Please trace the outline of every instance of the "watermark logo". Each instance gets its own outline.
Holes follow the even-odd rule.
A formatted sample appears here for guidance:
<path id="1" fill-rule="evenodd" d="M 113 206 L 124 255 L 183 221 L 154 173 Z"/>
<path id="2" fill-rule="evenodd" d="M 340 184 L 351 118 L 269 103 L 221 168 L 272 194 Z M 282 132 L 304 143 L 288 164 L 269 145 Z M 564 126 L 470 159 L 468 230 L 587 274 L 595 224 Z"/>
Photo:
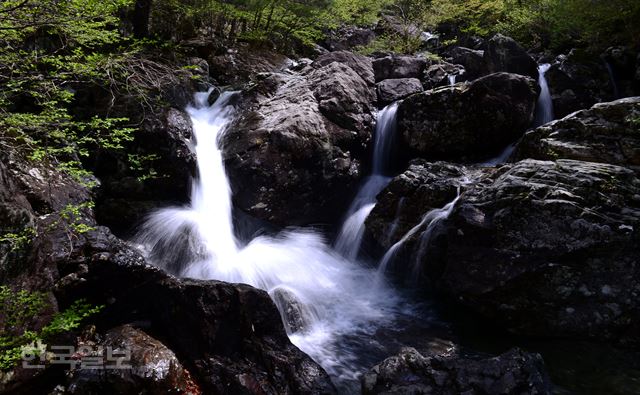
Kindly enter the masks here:
<path id="1" fill-rule="evenodd" d="M 80 347 L 57 345 L 52 345 L 47 348 L 47 345 L 38 340 L 38 341 L 22 347 L 21 353 L 22 363 L 22 367 L 26 369 L 42 369 L 46 367 L 46 364 L 53 365 L 68 365 L 69 369 L 77 368 L 84 369 L 131 369 L 131 350 L 122 348 L 107 347 L 99 346 L 78 346 Z"/>

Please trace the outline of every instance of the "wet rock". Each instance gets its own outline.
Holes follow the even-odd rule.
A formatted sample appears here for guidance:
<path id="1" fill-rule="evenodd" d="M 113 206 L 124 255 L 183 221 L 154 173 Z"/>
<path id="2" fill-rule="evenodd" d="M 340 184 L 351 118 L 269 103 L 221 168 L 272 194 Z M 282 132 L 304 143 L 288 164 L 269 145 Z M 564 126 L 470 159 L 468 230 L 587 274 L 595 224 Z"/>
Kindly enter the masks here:
<path id="1" fill-rule="evenodd" d="M 518 144 L 513 156 L 515 160 L 527 158 L 550 160 L 561 158 L 607 163 L 640 169 L 640 96 L 618 100 L 613 102 L 596 104 L 590 109 L 577 112 L 565 118 L 548 124 L 528 132 Z"/>
<path id="2" fill-rule="evenodd" d="M 627 168 L 606 164 L 568 160 L 552 162 L 525 160 L 488 173 L 462 195 L 450 217 L 441 223 L 446 238 L 435 246 L 431 246 L 423 264 L 433 287 L 516 333 L 543 336 L 566 336 L 616 341 L 628 344 L 637 344 L 640 332 L 640 277 L 638 272 L 640 252 L 640 180 L 635 172 Z"/>
<path id="3" fill-rule="evenodd" d="M 595 103 L 614 99 L 613 94 L 613 87 L 604 64 L 601 60 L 595 59 L 579 50 L 573 50 L 567 55 L 560 55 L 545 74 L 552 97 L 555 117 L 561 118 L 576 111 L 589 108 Z"/>
<path id="4" fill-rule="evenodd" d="M 373 86 L 375 82 L 372 61 L 367 57 L 347 51 L 336 51 L 327 53 L 318 57 L 313 64 L 313 67 L 317 68 L 321 68 L 335 62 L 344 64 L 350 68 L 369 86 Z"/>
<path id="5" fill-rule="evenodd" d="M 195 175 L 196 160 L 191 141 L 192 133 L 191 120 L 185 112 L 172 108 L 165 108 L 158 114 L 148 114 L 126 153 L 118 152 L 100 152 L 95 156 L 93 165 L 95 173 L 102 181 L 96 205 L 98 220 L 118 233 L 126 233 L 146 215 L 155 208 L 188 201 L 190 192 L 191 180 Z"/>
<path id="6" fill-rule="evenodd" d="M 375 77 L 375 81 L 378 82 L 387 79 L 410 78 L 416 78 L 420 79 L 427 65 L 427 60 L 421 57 L 415 56 L 407 56 L 391 55 L 373 60 L 373 66 Z"/>
<path id="7" fill-rule="evenodd" d="M 404 98 L 412 94 L 424 91 L 423 90 L 422 83 L 417 78 L 404 78 L 400 79 L 387 79 L 377 84 L 378 100 L 379 105 L 383 106 Z"/>
<path id="8" fill-rule="evenodd" d="M 354 67 L 365 67 L 367 59 L 349 53 L 334 52 L 328 55 L 346 60 L 341 62 L 322 57 L 314 63 L 314 67 L 302 74 L 269 74 L 253 88 L 243 93 L 236 118 L 229 127 L 223 139 L 225 165 L 231 181 L 235 206 L 256 217 L 280 226 L 305 224 L 331 221 L 340 217 L 348 205 L 360 175 L 361 160 L 366 156 L 365 148 L 370 140 L 374 119 L 372 114 L 375 109 L 375 96 L 365 80 L 347 62 L 355 62 Z M 368 71 L 372 81 L 373 74 L 369 65 Z"/>
<path id="9" fill-rule="evenodd" d="M 223 85 L 231 85 L 237 87 L 253 79 L 256 75 L 260 73 L 277 71 L 286 65 L 287 57 L 281 54 L 261 48 L 256 48 L 249 45 L 238 45 L 236 46 L 214 54 L 208 58 L 210 69 L 210 75 L 219 83 Z"/>
<path id="10" fill-rule="evenodd" d="M 456 356 L 445 356 L 425 357 L 412 348 L 404 348 L 398 355 L 388 358 L 365 374 L 362 381 L 363 394 L 429 394 L 446 395 L 463 394 L 467 395 L 478 394 L 551 394 L 552 390 L 550 382 L 544 368 L 544 363 L 540 355 L 527 353 L 519 349 L 512 349 L 497 357 L 482 359 L 473 359 Z"/>
<path id="11" fill-rule="evenodd" d="M 410 96 L 400 104 L 397 115 L 398 131 L 409 155 L 430 159 L 467 160 L 483 158 L 498 154 L 506 146 L 522 135 L 532 120 L 538 90 L 536 82 L 530 78 L 514 74 L 497 73 L 479 79 L 469 84 L 458 84 L 453 87 L 441 88 Z"/>
<path id="12" fill-rule="evenodd" d="M 350 26 L 345 26 L 334 31 L 330 32 L 327 38 L 321 44 L 330 51 L 334 51 L 351 50 L 355 48 L 365 46 L 375 39 L 376 34 L 373 30 L 366 28 L 362 28 Z"/>
<path id="13" fill-rule="evenodd" d="M 425 71 L 423 77 L 424 84 L 427 89 L 433 89 L 438 87 L 447 86 L 451 84 L 450 76 L 455 76 L 457 82 L 459 77 L 465 75 L 465 70 L 462 66 L 445 62 L 439 62 L 428 67 Z"/>
<path id="14" fill-rule="evenodd" d="M 454 47 L 448 52 L 452 63 L 461 65 L 464 67 L 465 73 L 464 77 L 469 80 L 473 80 L 485 75 L 489 74 L 488 68 L 485 62 L 484 55 L 484 51 L 480 50 L 475 50 L 463 47 Z"/>
<path id="15" fill-rule="evenodd" d="M 516 41 L 509 37 L 500 34 L 496 34 L 487 42 L 487 46 L 484 52 L 484 58 L 489 72 L 505 72 L 523 75 L 536 79 L 538 75 L 536 62 Z"/>
<path id="16" fill-rule="evenodd" d="M 141 330 L 129 325 L 125 325 L 108 331 L 104 340 L 93 347 L 88 348 L 92 351 L 83 356 L 80 361 L 80 367 L 71 371 L 67 394 L 90 394 L 139 393 L 143 392 L 160 393 L 182 393 L 197 394 L 201 391 L 192 380 L 189 373 L 182 365 L 174 353 L 163 344 Z M 115 366 L 118 362 L 120 358 L 119 368 L 93 369 L 89 366 L 98 364 L 105 367 Z"/>
<path id="17" fill-rule="evenodd" d="M 442 162 L 428 162 L 424 160 L 418 159 L 411 162 L 407 170 L 393 179 L 377 197 L 377 204 L 366 219 L 366 228 L 368 233 L 386 250 L 403 237 L 406 233 L 420 222 L 422 217 L 430 210 L 440 208 L 454 199 L 468 176 L 473 173 L 473 169 L 468 169 L 463 166 Z M 415 243 L 415 239 L 406 242 L 409 249 Z"/>

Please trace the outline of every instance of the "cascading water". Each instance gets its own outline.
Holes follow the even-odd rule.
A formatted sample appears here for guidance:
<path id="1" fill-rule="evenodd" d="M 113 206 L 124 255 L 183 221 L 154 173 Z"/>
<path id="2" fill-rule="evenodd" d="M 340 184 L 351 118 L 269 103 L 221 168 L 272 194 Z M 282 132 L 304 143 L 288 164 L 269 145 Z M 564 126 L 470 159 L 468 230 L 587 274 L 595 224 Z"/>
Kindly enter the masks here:
<path id="1" fill-rule="evenodd" d="M 379 112 L 374 137 L 374 147 L 372 169 L 372 174 L 367 178 L 350 207 L 335 244 L 335 249 L 347 259 L 355 260 L 360 250 L 365 227 L 365 220 L 376 204 L 376 197 L 388 183 L 391 179 L 384 174 L 388 171 L 395 128 L 395 120 L 398 103 L 396 102 L 387 106 Z"/>
<path id="2" fill-rule="evenodd" d="M 372 353 L 372 334 L 386 326 L 391 327 L 401 299 L 385 284 L 377 280 L 375 271 L 348 260 L 326 245 L 321 236 L 309 230 L 288 231 L 274 237 L 258 236 L 242 247 L 234 235 L 230 186 L 223 166 L 220 138 L 234 110 L 228 103 L 234 93 L 224 93 L 213 106 L 208 106 L 206 92 L 196 96 L 196 106 L 187 109 L 193 123 L 199 176 L 193 187 L 191 203 L 188 207 L 163 209 L 153 213 L 142 227 L 136 240 L 150 261 L 179 276 L 249 284 L 267 291 L 278 306 L 291 341 L 321 365 L 346 392 L 352 393 L 359 388 L 357 377 L 363 370 L 386 356 Z M 387 181 L 381 174 L 388 156 L 390 134 L 396 106 L 390 106 L 381 113 L 375 147 L 374 174 L 363 188 L 361 199 L 354 203 L 354 213 L 368 206 Z M 345 224 L 345 234 L 358 231 L 359 223 L 353 228 Z M 366 362 L 362 358 L 377 358 Z"/>
<path id="3" fill-rule="evenodd" d="M 538 81 L 540 92 L 537 103 L 534 125 L 535 127 L 543 125 L 554 120 L 553 106 L 551 94 L 545 74 L 551 66 L 550 64 L 542 64 L 538 66 L 539 75 Z"/>
<path id="4" fill-rule="evenodd" d="M 605 66 L 607 70 L 612 88 L 613 89 L 613 93 L 614 99 L 616 99 L 620 98 L 620 93 L 618 85 L 612 65 L 606 60 L 604 60 Z"/>
<path id="5" fill-rule="evenodd" d="M 552 65 L 544 63 L 538 66 L 538 74 L 539 72 L 538 82 L 540 89 L 540 93 L 537 100 L 535 117 L 534 118 L 533 127 L 538 127 L 554 120 L 553 104 L 549 86 L 545 75 Z M 515 149 L 516 143 L 514 142 L 505 148 L 498 156 L 480 164 L 480 165 L 489 167 L 498 165 L 504 163 L 511 155 Z"/>

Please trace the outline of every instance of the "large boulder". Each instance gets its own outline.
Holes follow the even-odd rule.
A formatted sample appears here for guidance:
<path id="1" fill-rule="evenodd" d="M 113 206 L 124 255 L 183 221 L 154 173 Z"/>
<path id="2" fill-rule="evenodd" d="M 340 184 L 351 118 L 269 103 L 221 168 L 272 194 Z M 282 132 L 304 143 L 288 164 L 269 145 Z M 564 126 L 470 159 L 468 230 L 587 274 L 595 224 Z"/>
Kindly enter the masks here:
<path id="1" fill-rule="evenodd" d="M 458 356 L 445 356 L 425 357 L 413 348 L 403 348 L 399 354 L 388 358 L 365 374 L 362 380 L 362 391 L 364 395 L 383 394 L 389 395 L 412 394 L 454 395 L 460 394 L 471 395 L 492 394 L 515 395 L 525 394 L 540 395 L 553 393 L 551 384 L 540 355 L 528 353 L 516 348 L 492 358 L 478 359 L 465 358 Z"/>
<path id="2" fill-rule="evenodd" d="M 376 81 L 378 82 L 386 79 L 409 78 L 416 78 L 420 79 L 427 65 L 427 60 L 421 57 L 392 55 L 373 60 L 373 67 Z"/>
<path id="3" fill-rule="evenodd" d="M 368 57 L 347 51 L 337 51 L 324 54 L 318 57 L 313 63 L 313 67 L 317 68 L 321 68 L 335 62 L 344 64 L 353 70 L 367 85 L 372 86 L 375 84 L 374 71 L 372 61 Z"/>
<path id="4" fill-rule="evenodd" d="M 491 171 L 465 191 L 447 220 L 441 222 L 441 237 L 430 246 L 422 262 L 431 286 L 515 332 L 530 335 L 588 337 L 637 345 L 640 333 L 640 179 L 633 170 L 613 165 L 570 160 L 546 161 L 526 160 Z"/>
<path id="5" fill-rule="evenodd" d="M 231 181 L 235 206 L 253 216 L 281 226 L 326 222 L 339 218 L 347 206 L 361 174 L 361 159 L 366 156 L 366 147 L 370 140 L 374 121 L 375 95 L 365 78 L 374 83 L 370 65 L 358 56 L 335 52 L 330 54 L 348 62 L 329 61 L 329 57 L 320 59 L 322 66 L 316 63 L 301 74 L 274 74 L 266 76 L 259 84 L 242 94 L 237 116 L 223 137 L 223 146 L 225 165 Z M 349 64 L 364 71 L 355 71 Z"/>
<path id="6" fill-rule="evenodd" d="M 287 65 L 288 58 L 282 54 L 249 45 L 244 45 L 240 44 L 232 48 L 222 48 L 208 57 L 210 75 L 214 80 L 223 85 L 230 85 L 238 87 L 254 78 L 256 74 L 264 72 L 271 72 L 279 70 Z"/>
<path id="7" fill-rule="evenodd" d="M 509 37 L 499 34 L 495 34 L 488 42 L 483 55 L 489 72 L 506 72 L 518 74 L 530 77 L 536 79 L 538 75 L 536 62 L 516 41 Z"/>
<path id="8" fill-rule="evenodd" d="M 415 93 L 422 92 L 423 90 L 422 83 L 417 78 L 403 78 L 399 79 L 389 79 L 381 81 L 377 84 L 378 102 L 380 106 L 384 106 L 396 101 L 402 99 Z"/>
<path id="9" fill-rule="evenodd" d="M 460 76 L 466 77 L 465 69 L 461 65 L 444 62 L 438 62 L 425 69 L 422 79 L 423 79 L 424 85 L 427 89 L 432 89 L 443 86 L 448 86 L 456 82 L 461 82 L 462 79 L 458 80 Z"/>
<path id="10" fill-rule="evenodd" d="M 359 47 L 363 47 L 367 45 L 376 38 L 376 34 L 373 30 L 366 28 L 362 28 L 350 26 L 343 26 L 336 30 L 329 32 L 326 39 L 321 44 L 330 51 L 334 51 L 351 50 Z"/>
<path id="11" fill-rule="evenodd" d="M 607 163 L 640 169 L 640 97 L 633 97 L 606 103 L 595 104 L 591 109 L 579 111 L 564 118 L 542 126 L 534 130 L 527 132 L 517 146 L 513 156 L 515 160 L 527 158 L 550 160 L 561 158 Z"/>
<path id="12" fill-rule="evenodd" d="M 168 393 L 195 394 L 200 393 L 200 389 L 192 380 L 189 373 L 182 365 L 174 353 L 163 344 L 139 329 L 127 324 L 110 330 L 106 334 L 104 340 L 97 342 L 83 342 L 84 349 L 89 351 L 81 354 L 80 366 L 69 372 L 69 382 L 67 390 L 68 394 L 112 394 L 116 393 L 127 394 L 150 392 L 155 393 Z M 120 359 L 118 368 L 107 368 L 118 364 L 117 359 Z"/>
<path id="13" fill-rule="evenodd" d="M 579 50 L 572 50 L 566 55 L 558 56 L 545 75 L 552 97 L 554 113 L 557 119 L 579 110 L 588 108 L 596 103 L 615 99 L 611 82 L 604 63 L 600 59 L 595 59 Z"/>
<path id="14" fill-rule="evenodd" d="M 465 73 L 464 77 L 469 80 L 473 80 L 485 75 L 490 74 L 484 58 L 484 50 L 476 50 L 464 47 L 455 47 L 448 51 L 452 63 L 461 65 L 464 67 Z"/>
<path id="15" fill-rule="evenodd" d="M 514 74 L 497 73 L 479 79 L 469 84 L 457 84 L 453 87 L 441 88 L 410 96 L 399 105 L 397 114 L 398 132 L 409 154 L 430 159 L 468 160 L 488 157 L 499 153 L 510 143 L 518 139 L 532 122 L 538 89 L 536 82 L 530 78 Z"/>

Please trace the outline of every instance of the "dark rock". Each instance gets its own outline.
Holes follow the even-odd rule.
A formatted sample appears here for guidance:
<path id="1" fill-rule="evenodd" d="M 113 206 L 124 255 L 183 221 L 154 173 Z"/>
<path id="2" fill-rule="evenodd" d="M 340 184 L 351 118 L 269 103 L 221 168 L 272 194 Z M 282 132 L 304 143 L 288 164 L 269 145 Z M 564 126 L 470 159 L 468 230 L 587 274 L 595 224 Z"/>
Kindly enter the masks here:
<path id="1" fill-rule="evenodd" d="M 326 48 L 330 51 L 336 51 L 351 50 L 355 48 L 365 46 L 375 39 L 376 35 L 372 29 L 349 26 L 345 26 L 334 31 L 330 32 L 322 44 Z"/>
<path id="2" fill-rule="evenodd" d="M 313 64 L 313 67 L 317 68 L 321 68 L 335 62 L 344 64 L 349 67 L 358 74 L 363 81 L 369 86 L 374 86 L 375 82 L 372 61 L 367 57 L 347 51 L 336 51 L 327 53 L 318 57 Z"/>
<path id="3" fill-rule="evenodd" d="M 375 76 L 375 81 L 378 82 L 387 79 L 410 78 L 416 78 L 420 79 L 427 65 L 427 60 L 421 57 L 415 56 L 407 56 L 391 55 L 376 59 L 373 62 L 373 68 Z"/>
<path id="4" fill-rule="evenodd" d="M 441 224 L 446 239 L 432 248 L 423 261 L 432 286 L 516 333 L 543 336 L 589 337 L 637 345 L 640 338 L 640 179 L 635 171 L 614 165 L 568 160 L 552 162 L 525 160 L 491 172 L 477 182 L 462 195 L 450 217 Z"/>
<path id="5" fill-rule="evenodd" d="M 452 85 L 451 84 L 450 76 L 455 76 L 455 81 L 458 81 L 458 76 L 465 76 L 466 72 L 462 66 L 445 62 L 439 62 L 428 67 L 424 72 L 423 78 L 424 86 L 428 89 L 433 89 L 439 87 Z"/>
<path id="6" fill-rule="evenodd" d="M 581 111 L 528 132 L 518 144 L 513 155 L 514 160 L 528 158 L 547 160 L 553 160 L 559 158 L 573 159 L 594 162 L 601 162 L 640 169 L 640 96 L 618 100 L 613 102 L 596 104 L 590 109 Z"/>
<path id="7" fill-rule="evenodd" d="M 191 142 L 192 132 L 191 120 L 187 114 L 174 108 L 168 108 L 157 114 L 148 114 L 126 153 L 116 152 L 101 152 L 93 158 L 95 173 L 102 181 L 96 205 L 98 219 L 101 223 L 110 227 L 115 231 L 125 233 L 148 213 L 150 209 L 188 201 L 192 178 L 195 174 L 196 161 Z M 130 164 L 133 157 L 138 163 L 139 168 L 132 168 Z"/>
<path id="8" fill-rule="evenodd" d="M 485 158 L 498 153 L 522 134 L 531 123 L 537 96 L 538 88 L 536 82 L 530 78 L 513 74 L 497 73 L 479 79 L 470 84 L 458 84 L 453 87 L 441 88 L 410 96 L 399 105 L 397 116 L 398 128 L 404 145 L 412 155 L 429 159 L 446 159 L 459 160 Z"/>
<path id="9" fill-rule="evenodd" d="M 377 204 L 366 219 L 366 228 L 368 233 L 386 250 L 403 237 L 410 229 L 419 224 L 423 216 L 431 210 L 440 208 L 453 200 L 466 179 L 473 171 L 462 166 L 443 162 L 429 162 L 418 159 L 411 162 L 407 170 L 393 179 L 377 197 Z M 407 241 L 407 248 L 413 247 L 415 239 Z"/>
<path id="10" fill-rule="evenodd" d="M 445 356 L 425 357 L 412 348 L 404 348 L 398 355 L 388 358 L 364 375 L 362 382 L 363 394 L 431 394 L 438 395 L 511 394 L 515 395 L 526 394 L 552 394 L 550 381 L 544 369 L 544 362 L 539 354 L 530 354 L 518 349 L 512 349 L 499 356 L 480 360 L 453 356 Z"/>
<path id="11" fill-rule="evenodd" d="M 488 68 L 485 62 L 484 55 L 484 51 L 480 50 L 475 50 L 463 47 L 455 47 L 448 51 L 452 63 L 461 65 L 464 67 L 465 73 L 464 77 L 469 80 L 473 80 L 483 76 L 489 74 Z"/>
<path id="12" fill-rule="evenodd" d="M 238 114 L 223 138 L 225 164 L 232 184 L 235 206 L 256 217 L 281 226 L 325 222 L 339 218 L 348 204 L 360 176 L 360 159 L 366 156 L 365 148 L 371 137 L 375 97 L 368 85 L 348 64 L 351 63 L 360 68 L 365 66 L 368 60 L 349 53 L 334 52 L 327 55 L 341 57 L 345 62 L 330 61 L 330 57 L 320 58 L 305 75 L 279 74 L 268 75 L 253 88 L 243 93 Z M 368 71 L 372 81 L 373 75 L 369 66 Z"/>
<path id="13" fill-rule="evenodd" d="M 404 98 L 412 94 L 424 91 L 423 90 L 422 83 L 417 78 L 404 78 L 400 79 L 387 79 L 377 84 L 378 100 L 379 105 L 383 106 Z"/>
<path id="14" fill-rule="evenodd" d="M 93 347 L 86 345 L 92 352 L 82 356 L 80 367 L 71 371 L 67 393 L 72 394 L 128 394 L 149 392 L 154 393 L 200 393 L 199 387 L 191 380 L 189 372 L 184 368 L 174 353 L 163 344 L 141 330 L 128 325 L 124 325 L 108 331 L 104 340 Z M 97 362 L 102 366 L 108 367 L 116 364 L 116 358 L 122 359 L 120 368 L 93 369 L 89 366 Z"/>
<path id="15" fill-rule="evenodd" d="M 223 85 L 230 85 L 238 87 L 254 78 L 257 74 L 267 72 L 277 71 L 286 65 L 287 57 L 281 54 L 261 48 L 256 48 L 249 45 L 239 45 L 236 47 L 227 49 L 224 53 L 211 55 L 208 59 L 211 77 Z"/>
<path id="16" fill-rule="evenodd" d="M 605 67 L 602 61 L 595 61 L 588 56 L 577 50 L 573 50 L 567 55 L 558 56 L 556 61 L 545 74 L 552 97 L 554 113 L 557 119 L 579 110 L 588 108 L 598 102 L 613 99 L 613 88 Z"/>
<path id="17" fill-rule="evenodd" d="M 500 34 L 495 34 L 487 43 L 487 47 L 484 53 L 484 58 L 489 72 L 506 72 L 528 76 L 532 78 L 537 79 L 538 74 L 536 61 L 515 41 L 509 37 L 504 36 Z"/>

